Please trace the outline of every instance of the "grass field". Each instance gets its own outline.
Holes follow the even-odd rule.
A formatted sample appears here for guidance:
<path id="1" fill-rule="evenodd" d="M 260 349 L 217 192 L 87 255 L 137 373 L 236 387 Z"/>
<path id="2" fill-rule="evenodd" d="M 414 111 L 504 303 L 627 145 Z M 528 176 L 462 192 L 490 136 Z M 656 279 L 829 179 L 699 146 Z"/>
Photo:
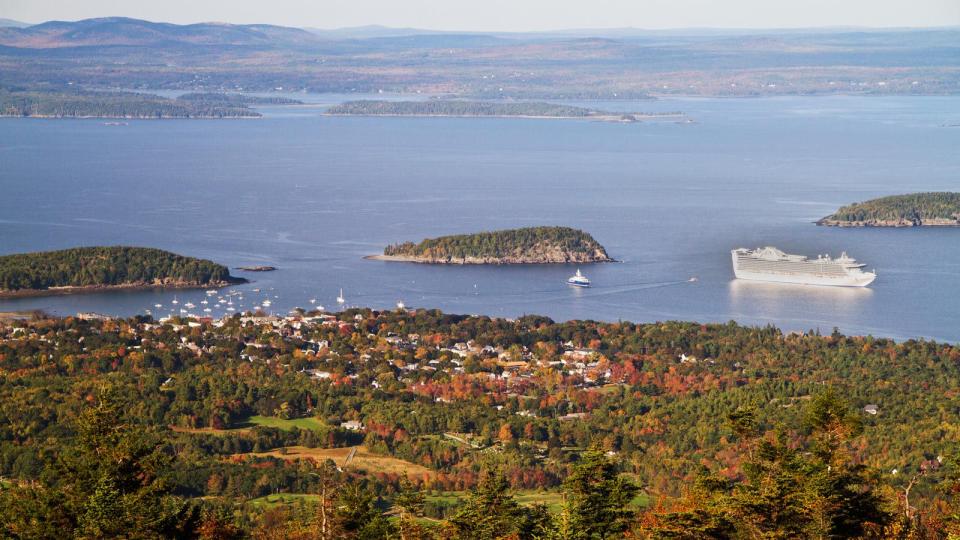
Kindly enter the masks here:
<path id="1" fill-rule="evenodd" d="M 408 476 L 425 477 L 432 477 L 435 473 L 426 467 L 396 458 L 370 453 L 364 446 L 337 448 L 311 448 L 300 446 L 285 447 L 285 453 L 278 449 L 266 452 L 245 454 L 242 455 L 265 456 L 270 456 L 282 459 L 311 459 L 319 461 L 331 459 L 340 467 L 344 467 L 346 459 L 354 447 L 358 450 L 351 461 L 345 468 L 359 470 L 371 473 L 385 473 L 404 474 Z"/>
<path id="2" fill-rule="evenodd" d="M 284 430 L 291 430 L 295 428 L 306 430 L 316 430 L 326 427 L 324 423 L 317 419 L 312 417 L 287 420 L 275 417 L 257 416 L 253 416 L 235 426 L 239 428 L 258 426 L 277 428 Z"/>
<path id="3" fill-rule="evenodd" d="M 313 417 L 288 420 L 275 417 L 258 416 L 252 416 L 238 423 L 227 429 L 201 428 L 189 428 L 177 426 L 170 426 L 171 430 L 179 433 L 206 434 L 218 435 L 233 434 L 248 432 L 254 427 L 259 426 L 276 428 L 289 431 L 295 428 L 306 430 L 317 430 L 326 426 L 323 422 Z"/>

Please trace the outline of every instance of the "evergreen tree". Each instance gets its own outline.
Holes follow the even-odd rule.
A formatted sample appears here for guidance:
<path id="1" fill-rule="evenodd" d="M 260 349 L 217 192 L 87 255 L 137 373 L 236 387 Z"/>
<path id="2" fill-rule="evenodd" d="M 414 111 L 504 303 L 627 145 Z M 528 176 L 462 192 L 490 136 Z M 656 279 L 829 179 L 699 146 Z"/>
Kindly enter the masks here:
<path id="1" fill-rule="evenodd" d="M 598 445 L 594 445 L 583 454 L 564 483 L 564 508 L 556 520 L 555 536 L 568 540 L 586 540 L 615 538 L 628 529 L 631 520 L 634 514 L 629 505 L 638 490 L 637 486 L 627 479 L 620 477 L 616 466 L 604 453 Z"/>

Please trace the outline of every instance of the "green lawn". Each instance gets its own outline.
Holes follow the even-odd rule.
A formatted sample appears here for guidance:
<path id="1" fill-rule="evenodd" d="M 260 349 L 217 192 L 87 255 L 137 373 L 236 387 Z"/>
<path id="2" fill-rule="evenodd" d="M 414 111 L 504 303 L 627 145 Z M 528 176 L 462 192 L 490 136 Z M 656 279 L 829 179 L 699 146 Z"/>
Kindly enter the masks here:
<path id="1" fill-rule="evenodd" d="M 297 428 L 307 430 L 317 430 L 326 427 L 324 423 L 317 419 L 312 417 L 287 420 L 275 417 L 269 417 L 256 415 L 249 418 L 235 427 L 244 427 L 261 426 L 290 430 Z"/>
<path id="2" fill-rule="evenodd" d="M 271 507 L 281 505 L 293 504 L 300 501 L 315 502 L 319 496 L 314 494 L 285 493 L 273 494 L 253 499 L 248 503 L 258 506 L 262 506 Z"/>

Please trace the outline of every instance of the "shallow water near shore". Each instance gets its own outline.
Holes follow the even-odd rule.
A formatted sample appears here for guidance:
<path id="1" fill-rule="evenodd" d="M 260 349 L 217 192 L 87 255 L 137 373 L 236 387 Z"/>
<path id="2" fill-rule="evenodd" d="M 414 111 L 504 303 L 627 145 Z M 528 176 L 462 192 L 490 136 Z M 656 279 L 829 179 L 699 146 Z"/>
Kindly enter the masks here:
<path id="1" fill-rule="evenodd" d="M 536 313 L 559 319 L 736 321 L 749 324 L 775 324 L 787 330 L 832 330 L 897 338 L 926 337 L 960 342 L 960 229 L 848 229 L 817 227 L 812 222 L 846 203 L 895 193 L 960 190 L 960 128 L 946 126 L 960 124 L 960 97 L 795 97 L 767 99 L 682 99 L 588 104 L 608 111 L 683 111 L 696 123 L 650 122 L 619 124 L 575 120 L 323 117 L 323 107 L 263 107 L 263 119 L 241 122 L 206 120 L 131 121 L 116 127 L 99 120 L 0 119 L 0 254 L 115 243 L 157 247 L 230 265 L 272 265 L 279 269 L 267 273 L 232 271 L 253 281 L 208 297 L 203 290 L 136 291 L 0 300 L 0 311 L 43 309 L 60 315 L 88 311 L 117 315 L 178 310 L 188 301 L 216 316 L 270 302 L 263 310 L 284 313 L 296 306 L 336 308 L 341 287 L 347 305 L 435 307 L 451 312 L 511 317 Z M 440 235 L 536 225 L 568 225 L 589 231 L 619 263 L 582 266 L 595 286 L 583 290 L 564 283 L 577 266 L 438 266 L 363 259 L 391 243 Z M 733 281 L 729 250 L 765 245 L 812 256 L 846 250 L 880 275 L 870 289 L 836 289 Z M 306 96 L 323 104 L 339 101 L 338 96 Z"/>

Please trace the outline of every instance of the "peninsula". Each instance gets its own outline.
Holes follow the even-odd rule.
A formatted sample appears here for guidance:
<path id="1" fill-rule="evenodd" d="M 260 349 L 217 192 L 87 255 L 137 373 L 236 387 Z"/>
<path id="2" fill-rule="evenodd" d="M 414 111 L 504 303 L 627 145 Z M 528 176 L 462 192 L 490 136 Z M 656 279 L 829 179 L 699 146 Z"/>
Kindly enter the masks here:
<path id="1" fill-rule="evenodd" d="M 960 193 L 952 192 L 928 192 L 883 197 L 842 207 L 833 214 L 816 221 L 817 225 L 847 227 L 906 227 L 925 226 L 929 227 L 960 226 Z"/>
<path id="2" fill-rule="evenodd" d="M 53 251 L 0 256 L 0 297 L 32 296 L 117 289 L 130 289 L 160 287 L 171 288 L 187 288 L 220 287 L 247 281 L 242 278 L 231 276 L 227 267 L 208 260 L 186 257 L 158 249 L 134 247 L 115 246 L 111 247 L 84 247 Z"/>
<path id="3" fill-rule="evenodd" d="M 438 264 L 538 264 L 612 262 L 605 249 L 590 235 L 580 230 L 567 227 L 532 227 L 525 228 L 440 237 L 424 240 L 418 243 L 406 242 L 388 246 L 382 255 L 367 257 L 378 260 Z"/>
<path id="4" fill-rule="evenodd" d="M 495 102 L 456 100 L 431 100 L 422 101 L 398 101 L 368 100 L 350 101 L 329 108 L 325 114 L 336 116 L 404 116 L 427 117 L 484 117 L 550 119 L 585 119 L 618 122 L 633 122 L 645 119 L 673 119 L 684 116 L 682 112 L 650 113 L 622 113 L 544 102 Z"/>

